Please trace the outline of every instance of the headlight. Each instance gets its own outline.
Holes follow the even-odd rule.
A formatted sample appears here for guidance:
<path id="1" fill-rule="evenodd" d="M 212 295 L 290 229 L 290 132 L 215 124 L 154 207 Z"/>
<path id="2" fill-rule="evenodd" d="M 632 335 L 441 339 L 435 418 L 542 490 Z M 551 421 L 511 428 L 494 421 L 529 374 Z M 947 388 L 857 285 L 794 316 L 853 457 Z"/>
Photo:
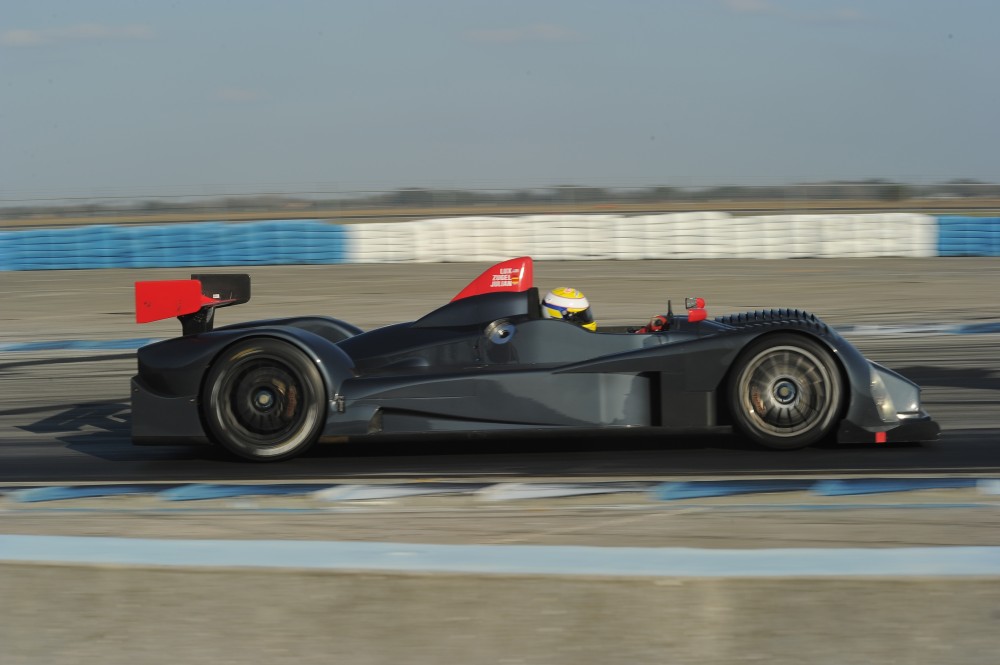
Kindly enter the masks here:
<path id="1" fill-rule="evenodd" d="M 870 390 L 878 411 L 881 420 L 888 423 L 898 422 L 898 418 L 896 408 L 883 379 L 881 375 L 873 365 L 870 370 Z"/>

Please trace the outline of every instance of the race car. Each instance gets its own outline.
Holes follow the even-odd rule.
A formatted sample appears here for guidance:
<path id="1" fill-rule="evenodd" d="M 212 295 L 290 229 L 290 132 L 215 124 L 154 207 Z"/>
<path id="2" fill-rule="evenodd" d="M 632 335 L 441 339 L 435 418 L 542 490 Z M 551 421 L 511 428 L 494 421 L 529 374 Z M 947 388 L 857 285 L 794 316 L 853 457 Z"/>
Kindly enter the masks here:
<path id="1" fill-rule="evenodd" d="M 300 316 L 213 327 L 215 309 L 249 301 L 250 275 L 204 274 L 185 280 L 135 282 L 137 323 L 179 317 L 184 335 L 141 347 L 137 353 L 138 373 L 132 380 L 132 441 L 137 444 L 213 443 L 248 461 L 279 461 L 301 454 L 317 442 L 394 434 L 422 435 L 449 432 L 512 434 L 531 431 L 642 428 L 669 434 L 734 430 L 764 447 L 793 450 L 831 438 L 844 443 L 936 440 L 941 429 L 921 407 L 919 386 L 869 359 L 815 315 L 796 309 L 774 309 L 708 318 L 702 298 L 687 298 L 683 315 L 668 311 L 640 328 L 601 326 L 594 330 L 543 315 L 530 257 L 518 257 L 488 268 L 444 305 L 416 320 L 364 331 L 348 322 L 325 316 Z"/>

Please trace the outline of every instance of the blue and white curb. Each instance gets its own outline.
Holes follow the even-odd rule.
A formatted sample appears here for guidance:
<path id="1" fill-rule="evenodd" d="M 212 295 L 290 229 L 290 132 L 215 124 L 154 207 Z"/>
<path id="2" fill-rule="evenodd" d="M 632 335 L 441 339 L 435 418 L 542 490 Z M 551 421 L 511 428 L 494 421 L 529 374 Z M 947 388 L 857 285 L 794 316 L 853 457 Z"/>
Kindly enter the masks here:
<path id="1" fill-rule="evenodd" d="M 124 496 L 148 496 L 170 502 L 189 502 L 252 497 L 301 497 L 321 502 L 384 500 L 422 496 L 471 496 L 483 501 L 512 501 L 622 494 L 637 494 L 655 501 L 670 501 L 790 492 L 804 492 L 827 497 L 893 493 L 941 489 L 971 489 L 985 495 L 1000 495 L 1000 479 L 988 478 L 919 477 L 911 478 L 785 479 L 659 481 L 618 481 L 575 483 L 456 483 L 316 484 L 246 484 L 110 485 L 50 486 L 7 489 L 2 494 L 15 503 L 37 503 Z"/>
<path id="2" fill-rule="evenodd" d="M 24 342 L 16 342 L 0 343 L 0 352 L 34 352 L 57 351 L 100 351 L 135 350 L 148 344 L 160 341 L 156 338 L 125 338 L 127 339 L 104 340 L 59 340 Z"/>
<path id="3" fill-rule="evenodd" d="M 137 566 L 204 567 L 427 573 L 461 573 L 508 575 L 564 575 L 641 577 L 758 578 L 821 577 L 975 577 L 1000 575 L 1000 547 L 983 547 L 796 549 L 726 550 L 683 548 L 657 548 L 570 546 L 448 545 L 358 542 L 236 540 L 163 540 L 95 537 L 11 536 L 0 536 L 0 562 Z"/>
<path id="4" fill-rule="evenodd" d="M 883 325 L 871 325 L 865 324 L 840 326 L 836 328 L 839 333 L 850 336 L 897 336 L 920 335 L 961 335 L 1000 334 L 1000 321 L 971 324 Z"/>

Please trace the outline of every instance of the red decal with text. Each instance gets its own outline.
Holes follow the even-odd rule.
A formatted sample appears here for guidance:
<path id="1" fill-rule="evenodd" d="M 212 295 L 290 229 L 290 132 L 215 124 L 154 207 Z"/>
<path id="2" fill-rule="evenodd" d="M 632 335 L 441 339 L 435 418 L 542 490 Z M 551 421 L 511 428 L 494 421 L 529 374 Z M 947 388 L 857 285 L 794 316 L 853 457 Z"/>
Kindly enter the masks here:
<path id="1" fill-rule="evenodd" d="M 451 300 L 455 301 L 472 296 L 495 292 L 522 292 L 531 288 L 533 284 L 533 263 L 531 257 L 519 257 L 496 264 L 482 273 Z"/>

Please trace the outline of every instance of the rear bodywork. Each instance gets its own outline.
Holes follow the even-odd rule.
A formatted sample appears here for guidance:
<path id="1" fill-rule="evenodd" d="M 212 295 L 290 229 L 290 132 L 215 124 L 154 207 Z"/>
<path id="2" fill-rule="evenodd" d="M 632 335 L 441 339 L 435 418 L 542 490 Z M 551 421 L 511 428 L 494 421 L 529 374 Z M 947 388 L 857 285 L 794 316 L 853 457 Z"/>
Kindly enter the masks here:
<path id="1" fill-rule="evenodd" d="M 595 333 L 561 321 L 542 318 L 537 289 L 530 286 L 530 275 L 508 290 L 466 289 L 455 300 L 417 320 L 364 332 L 339 319 L 317 316 L 256 321 L 218 328 L 188 324 L 185 336 L 145 346 L 138 351 L 138 374 L 132 379 L 133 441 L 138 444 L 211 443 L 203 421 L 201 389 L 212 364 L 226 348 L 249 337 L 277 338 L 305 353 L 320 370 L 328 398 L 322 438 L 365 436 L 385 433 L 488 432 L 641 427 L 668 430 L 710 430 L 733 425 L 723 399 L 727 376 L 743 349 L 759 337 L 779 332 L 812 338 L 831 351 L 846 386 L 847 400 L 835 437 L 842 442 L 922 441 L 935 439 L 940 429 L 921 408 L 919 387 L 901 376 L 864 358 L 858 350 L 818 318 L 801 310 L 772 310 L 706 319 L 702 310 L 673 317 L 667 330 L 641 333 L 603 328 Z"/>

